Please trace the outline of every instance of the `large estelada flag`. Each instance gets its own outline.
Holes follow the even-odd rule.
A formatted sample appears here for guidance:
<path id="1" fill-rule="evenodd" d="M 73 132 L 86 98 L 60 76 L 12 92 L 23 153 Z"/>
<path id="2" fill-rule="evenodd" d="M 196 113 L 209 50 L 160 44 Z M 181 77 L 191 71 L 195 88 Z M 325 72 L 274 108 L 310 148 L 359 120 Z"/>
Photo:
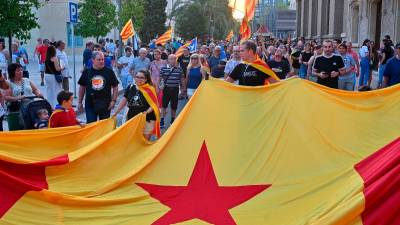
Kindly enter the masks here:
<path id="1" fill-rule="evenodd" d="M 172 36 L 172 28 L 171 28 L 168 30 L 156 40 L 155 44 L 157 45 L 160 44 L 164 45 L 165 44 L 169 41 L 171 40 Z"/>
<path id="2" fill-rule="evenodd" d="M 255 10 L 258 0 L 230 0 L 228 1 L 228 5 L 231 9 L 232 7 L 233 14 L 235 14 L 243 18 L 247 16 L 248 20 L 252 20 L 254 18 Z"/>
<path id="3" fill-rule="evenodd" d="M 251 38 L 251 34 L 252 34 L 250 26 L 248 25 L 248 21 L 247 17 L 244 17 L 244 19 L 242 21 L 239 32 L 240 36 L 240 41 L 242 42 Z"/>
<path id="4" fill-rule="evenodd" d="M 65 135 L 45 131 L 1 134 L 0 138 L 0 224 L 39 224 L 43 225 L 64 224 L 94 225 L 113 224 L 157 225 L 172 224 L 262 225 L 266 224 L 283 225 L 357 225 L 400 225 L 400 188 L 400 86 L 364 93 L 334 90 L 300 79 L 290 79 L 264 87 L 243 87 L 212 79 L 203 82 L 171 127 L 156 144 L 147 143 L 142 136 L 146 115 L 139 115 L 122 126 L 99 137 L 95 132 L 105 132 L 102 122 L 94 126 L 100 126 L 91 134 L 68 128 Z M 23 140 L 35 140 L 34 144 L 27 141 L 8 142 L 3 145 L 4 138 L 17 138 Z"/>
<path id="5" fill-rule="evenodd" d="M 121 31 L 120 34 L 122 41 L 126 41 L 127 40 L 135 35 L 135 31 L 133 25 L 132 19 L 130 19 L 124 26 Z"/>

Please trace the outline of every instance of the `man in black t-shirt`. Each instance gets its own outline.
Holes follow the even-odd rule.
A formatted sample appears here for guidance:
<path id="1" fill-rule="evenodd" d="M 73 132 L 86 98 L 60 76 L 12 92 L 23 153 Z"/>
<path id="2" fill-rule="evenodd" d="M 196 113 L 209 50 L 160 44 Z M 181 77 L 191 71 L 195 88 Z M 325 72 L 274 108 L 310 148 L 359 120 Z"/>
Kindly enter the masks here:
<path id="1" fill-rule="evenodd" d="M 272 77 L 261 70 L 257 68 L 259 64 L 255 64 L 262 60 L 257 60 L 256 49 L 257 47 L 254 41 L 248 40 L 243 43 L 240 48 L 241 53 L 241 57 L 244 62 L 237 65 L 231 73 L 225 80 L 232 83 L 237 80 L 239 81 L 239 85 L 254 86 L 262 86 L 268 83 L 273 83 L 277 82 L 278 78 L 276 76 Z"/>
<path id="2" fill-rule="evenodd" d="M 342 57 L 338 55 L 333 55 L 333 43 L 329 40 L 325 40 L 323 43 L 323 55 L 316 57 L 313 66 L 313 73 L 318 77 L 317 83 L 329 87 L 338 89 L 338 77 L 342 74 L 346 74 L 345 66 Z"/>
<path id="3" fill-rule="evenodd" d="M 85 108 L 87 123 L 95 122 L 95 121 L 109 118 L 110 116 L 111 109 L 114 108 L 118 94 L 118 81 L 116 76 L 112 69 L 110 69 L 104 66 L 104 56 L 102 52 L 94 51 L 92 56 L 93 64 L 92 68 L 84 70 L 78 82 L 80 86 L 79 89 L 78 111 L 83 113 L 83 98 L 85 95 Z"/>
<path id="4" fill-rule="evenodd" d="M 289 63 L 285 60 L 283 60 L 282 50 L 278 48 L 275 52 L 274 58 L 268 61 L 267 63 L 270 67 L 277 75 L 280 79 L 285 79 L 287 75 L 290 71 L 290 67 Z"/>

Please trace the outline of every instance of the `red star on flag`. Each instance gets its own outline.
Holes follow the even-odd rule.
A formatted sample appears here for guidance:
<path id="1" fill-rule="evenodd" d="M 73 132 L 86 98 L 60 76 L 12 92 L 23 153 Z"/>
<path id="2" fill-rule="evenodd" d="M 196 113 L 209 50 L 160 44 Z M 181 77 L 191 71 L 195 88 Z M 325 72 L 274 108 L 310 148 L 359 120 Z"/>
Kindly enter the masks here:
<path id="1" fill-rule="evenodd" d="M 163 204 L 171 208 L 169 211 L 156 221 L 151 224 L 156 225 L 173 224 L 186 221 L 193 219 L 199 219 L 212 224 L 221 225 L 232 225 L 236 224 L 229 212 L 229 209 L 233 208 L 247 201 L 258 194 L 262 192 L 271 186 L 270 184 L 260 185 L 234 186 L 219 186 L 212 165 L 205 142 L 202 147 L 195 166 L 187 186 L 167 186 L 139 183 L 136 184 L 141 187 L 149 193 L 153 198 L 157 199 Z"/>
<path id="2" fill-rule="evenodd" d="M 7 212 L 26 192 L 33 191 L 40 191 L 44 189 L 48 189 L 48 184 L 46 179 L 46 175 L 45 171 L 47 166 L 63 165 L 69 162 L 68 155 L 64 155 L 53 159 L 42 162 L 30 164 L 18 164 L 4 161 L 0 159 L 0 220 Z"/>

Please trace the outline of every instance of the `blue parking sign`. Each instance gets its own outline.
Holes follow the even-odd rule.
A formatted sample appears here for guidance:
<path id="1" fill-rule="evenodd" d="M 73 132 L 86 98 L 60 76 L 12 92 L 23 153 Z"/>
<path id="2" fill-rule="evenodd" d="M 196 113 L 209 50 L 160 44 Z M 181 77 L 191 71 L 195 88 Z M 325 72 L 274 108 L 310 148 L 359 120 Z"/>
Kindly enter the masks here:
<path id="1" fill-rule="evenodd" d="M 78 21 L 78 4 L 71 2 L 69 2 L 69 12 L 70 22 L 73 23 L 77 23 Z"/>

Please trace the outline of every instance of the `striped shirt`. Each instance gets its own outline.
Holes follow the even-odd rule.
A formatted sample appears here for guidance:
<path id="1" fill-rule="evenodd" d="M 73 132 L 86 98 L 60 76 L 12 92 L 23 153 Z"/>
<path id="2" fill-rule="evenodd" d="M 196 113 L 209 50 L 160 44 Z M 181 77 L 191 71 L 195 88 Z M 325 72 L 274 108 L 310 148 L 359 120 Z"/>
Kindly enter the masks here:
<path id="1" fill-rule="evenodd" d="M 179 87 L 180 85 L 181 79 L 183 76 L 183 70 L 179 67 L 173 67 L 172 69 L 170 65 L 166 65 L 168 66 L 161 68 L 160 73 L 160 75 L 163 79 L 165 81 L 166 87 Z"/>

